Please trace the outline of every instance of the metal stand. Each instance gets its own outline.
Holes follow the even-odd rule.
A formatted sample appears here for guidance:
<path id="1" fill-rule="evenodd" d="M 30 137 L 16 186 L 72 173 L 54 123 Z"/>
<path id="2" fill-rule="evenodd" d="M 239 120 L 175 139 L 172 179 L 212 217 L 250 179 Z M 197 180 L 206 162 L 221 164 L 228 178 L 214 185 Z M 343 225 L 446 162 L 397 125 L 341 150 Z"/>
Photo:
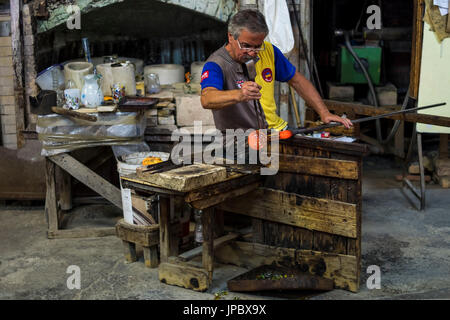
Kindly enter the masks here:
<path id="1" fill-rule="evenodd" d="M 423 160 L 422 147 L 422 137 L 421 133 L 417 133 L 416 124 L 414 126 L 411 141 L 405 161 L 405 169 L 411 157 L 415 144 L 417 141 L 418 156 L 419 160 L 420 180 L 420 193 L 418 192 L 409 179 L 407 179 L 407 175 L 405 173 L 403 180 L 403 187 L 408 187 L 411 191 L 420 201 L 420 211 L 423 211 L 425 208 L 425 180 Z"/>

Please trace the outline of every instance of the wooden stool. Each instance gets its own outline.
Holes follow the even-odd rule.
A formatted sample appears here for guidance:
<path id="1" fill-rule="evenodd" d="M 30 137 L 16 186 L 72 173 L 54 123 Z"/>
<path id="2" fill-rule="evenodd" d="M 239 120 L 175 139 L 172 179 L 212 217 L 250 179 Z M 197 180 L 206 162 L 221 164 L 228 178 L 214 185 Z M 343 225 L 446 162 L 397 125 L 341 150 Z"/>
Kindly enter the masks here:
<path id="1" fill-rule="evenodd" d="M 157 224 L 149 226 L 142 226 L 129 224 L 122 219 L 116 224 L 116 234 L 123 242 L 125 258 L 128 262 L 133 262 L 137 261 L 136 252 L 136 244 L 141 245 L 143 248 L 145 267 L 154 268 L 158 266 L 158 258 L 157 249 L 159 242 L 159 225 Z"/>

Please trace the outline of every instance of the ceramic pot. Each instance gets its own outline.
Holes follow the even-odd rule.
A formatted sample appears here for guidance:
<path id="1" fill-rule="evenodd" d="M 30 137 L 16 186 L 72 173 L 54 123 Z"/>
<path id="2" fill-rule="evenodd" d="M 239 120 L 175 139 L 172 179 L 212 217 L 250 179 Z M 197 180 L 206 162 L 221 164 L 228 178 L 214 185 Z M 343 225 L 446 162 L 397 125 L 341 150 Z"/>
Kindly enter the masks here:
<path id="1" fill-rule="evenodd" d="M 68 87 L 68 82 L 71 81 L 75 84 L 75 88 L 82 90 L 85 81 L 84 77 L 89 74 L 93 74 L 93 64 L 88 62 L 69 62 L 64 67 L 64 75 L 66 87 Z"/>
<path id="2" fill-rule="evenodd" d="M 84 106 L 88 108 L 95 108 L 101 105 L 103 101 L 104 96 L 99 84 L 98 79 L 93 73 L 84 77 L 85 82 L 83 87 L 81 91 L 81 101 Z"/>
<path id="3" fill-rule="evenodd" d="M 132 96 L 136 95 L 136 83 L 135 79 L 134 66 L 131 64 L 115 64 L 108 63 L 104 64 L 99 64 L 97 67 L 97 72 L 102 75 L 102 82 L 101 86 L 104 96 L 111 95 L 111 87 L 115 84 L 120 84 L 124 86 L 126 91 L 126 95 Z"/>
<path id="4" fill-rule="evenodd" d="M 182 65 L 172 64 L 161 64 L 157 65 L 149 65 L 144 68 L 144 78 L 151 73 L 157 74 L 159 78 L 160 86 L 167 85 L 171 85 L 174 83 L 184 82 L 184 68 Z"/>

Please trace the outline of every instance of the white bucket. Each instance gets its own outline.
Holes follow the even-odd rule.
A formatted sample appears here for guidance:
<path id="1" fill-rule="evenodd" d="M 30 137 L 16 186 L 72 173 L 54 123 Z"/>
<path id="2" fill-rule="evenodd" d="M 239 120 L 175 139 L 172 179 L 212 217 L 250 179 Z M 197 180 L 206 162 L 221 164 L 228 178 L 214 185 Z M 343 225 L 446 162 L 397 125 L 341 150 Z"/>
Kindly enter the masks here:
<path id="1" fill-rule="evenodd" d="M 165 152 L 138 152 L 127 155 L 119 157 L 117 162 L 119 175 L 123 176 L 126 175 L 136 173 L 136 169 L 142 166 L 142 162 L 145 158 L 150 157 L 159 157 L 163 161 L 169 160 L 170 154 Z"/>

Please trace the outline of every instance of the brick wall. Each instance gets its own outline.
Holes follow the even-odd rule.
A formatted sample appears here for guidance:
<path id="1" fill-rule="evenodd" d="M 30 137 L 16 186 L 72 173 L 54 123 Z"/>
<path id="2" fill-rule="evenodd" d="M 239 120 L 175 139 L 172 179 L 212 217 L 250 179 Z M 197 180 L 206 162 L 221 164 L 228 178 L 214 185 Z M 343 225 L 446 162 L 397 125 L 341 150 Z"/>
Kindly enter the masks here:
<path id="1" fill-rule="evenodd" d="M 0 112 L 1 134 L 2 145 L 7 148 L 13 149 L 17 149 L 18 145 L 17 136 L 17 123 L 16 104 L 14 86 L 14 75 L 12 41 L 11 36 L 6 37 L 0 37 Z M 7 16 L 0 16 L 0 21 L 9 21 L 11 17 Z"/>

